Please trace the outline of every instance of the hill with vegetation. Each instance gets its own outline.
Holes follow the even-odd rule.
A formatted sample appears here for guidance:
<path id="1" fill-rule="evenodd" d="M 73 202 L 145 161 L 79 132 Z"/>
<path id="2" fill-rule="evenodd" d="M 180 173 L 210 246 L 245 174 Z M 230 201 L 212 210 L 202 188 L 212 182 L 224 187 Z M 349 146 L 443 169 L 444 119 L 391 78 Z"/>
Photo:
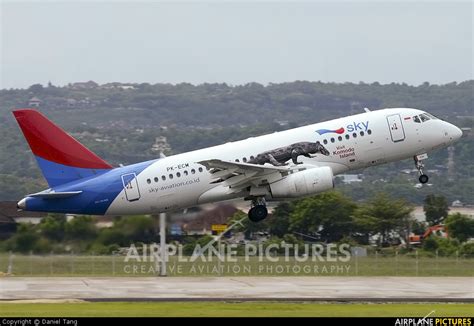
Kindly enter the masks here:
<path id="1" fill-rule="evenodd" d="M 256 83 L 233 86 L 225 84 L 128 84 L 112 83 L 101 85 L 92 82 L 76 83 L 63 87 L 36 84 L 26 89 L 0 90 L 0 158 L 0 200 L 17 200 L 26 194 L 40 190 L 46 187 L 32 155 L 11 114 L 12 109 L 37 105 L 39 109 L 103 158 L 115 165 L 132 163 L 158 157 L 160 150 L 169 155 L 280 130 L 362 112 L 365 107 L 372 109 L 388 107 L 413 107 L 423 109 L 441 118 L 463 127 L 472 127 L 474 120 L 472 110 L 474 106 L 473 91 L 474 81 L 441 85 L 424 84 L 417 86 L 402 84 L 329 83 L 300 81 L 288 83 L 263 85 Z M 416 188 L 416 174 L 406 171 L 414 168 L 411 159 L 357 172 L 364 174 L 363 182 L 347 185 L 338 182 L 341 190 L 356 200 L 366 199 L 381 191 L 419 203 L 430 193 L 442 194 L 450 200 L 459 200 L 468 204 L 474 204 L 474 160 L 474 141 L 472 135 L 455 144 L 452 158 L 454 165 L 448 170 L 448 151 L 444 149 L 432 154 L 426 168 L 431 171 L 431 186 Z"/>

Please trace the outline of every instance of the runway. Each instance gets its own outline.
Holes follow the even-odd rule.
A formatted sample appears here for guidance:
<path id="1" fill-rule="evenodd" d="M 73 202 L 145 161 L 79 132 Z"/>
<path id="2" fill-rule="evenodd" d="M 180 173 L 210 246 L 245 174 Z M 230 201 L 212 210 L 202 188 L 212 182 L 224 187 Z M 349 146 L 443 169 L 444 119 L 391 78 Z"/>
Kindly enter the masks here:
<path id="1" fill-rule="evenodd" d="M 426 302 L 474 302 L 474 278 L 470 277 L 127 277 L 93 277 L 5 277 L 0 280 L 0 300 L 29 300 L 74 299 L 96 301 L 147 301 L 240 300 L 245 301 L 262 300 L 325 301 L 382 301 L 393 302 L 397 301 Z"/>

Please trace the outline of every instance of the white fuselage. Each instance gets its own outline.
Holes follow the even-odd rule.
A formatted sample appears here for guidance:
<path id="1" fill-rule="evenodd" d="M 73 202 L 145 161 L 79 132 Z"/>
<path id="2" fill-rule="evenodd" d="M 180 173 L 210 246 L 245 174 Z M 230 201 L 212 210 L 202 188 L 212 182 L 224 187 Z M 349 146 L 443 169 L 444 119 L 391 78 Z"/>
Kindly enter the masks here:
<path id="1" fill-rule="evenodd" d="M 331 168 L 334 175 L 353 170 L 409 158 L 442 147 L 446 147 L 460 137 L 460 130 L 453 125 L 432 116 L 425 121 L 421 121 L 419 115 L 425 112 L 414 109 L 401 108 L 373 111 L 265 135 L 171 156 L 158 160 L 149 166 L 136 177 L 136 183 L 132 189 L 124 189 L 115 199 L 107 210 L 107 214 L 129 214 L 162 212 L 189 207 L 204 203 L 248 196 L 250 189 L 236 193 L 221 191 L 222 185 L 210 182 L 214 179 L 209 170 L 197 162 L 213 159 L 231 162 L 247 162 L 261 153 L 299 142 L 320 142 L 331 154 L 327 156 L 317 154 L 311 158 L 299 156 L 298 161 L 304 164 L 294 165 L 290 159 L 287 164 L 295 169 L 306 169 L 326 166 Z"/>

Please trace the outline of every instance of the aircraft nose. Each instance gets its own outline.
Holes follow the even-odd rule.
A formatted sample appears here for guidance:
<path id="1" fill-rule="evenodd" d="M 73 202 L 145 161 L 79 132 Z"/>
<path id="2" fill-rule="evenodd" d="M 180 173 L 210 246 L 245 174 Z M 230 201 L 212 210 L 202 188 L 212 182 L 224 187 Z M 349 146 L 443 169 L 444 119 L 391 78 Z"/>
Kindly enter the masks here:
<path id="1" fill-rule="evenodd" d="M 18 209 L 22 209 L 22 210 L 26 209 L 26 198 L 24 198 L 17 203 L 17 207 Z"/>
<path id="2" fill-rule="evenodd" d="M 452 124 L 448 124 L 447 129 L 448 136 L 452 142 L 459 140 L 463 135 L 463 133 L 461 129 L 456 126 Z"/>

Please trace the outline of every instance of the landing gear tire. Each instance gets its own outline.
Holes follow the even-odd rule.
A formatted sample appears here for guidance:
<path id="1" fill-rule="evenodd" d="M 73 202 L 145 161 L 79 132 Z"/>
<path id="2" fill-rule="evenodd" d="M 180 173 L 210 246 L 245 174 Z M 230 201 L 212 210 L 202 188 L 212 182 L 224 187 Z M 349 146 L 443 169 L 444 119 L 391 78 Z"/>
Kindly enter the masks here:
<path id="1" fill-rule="evenodd" d="M 419 177 L 419 182 L 423 184 L 427 183 L 429 179 L 429 177 L 427 175 L 423 174 L 422 173 Z"/>
<path id="2" fill-rule="evenodd" d="M 248 215 L 249 219 L 253 222 L 259 222 L 263 220 L 267 217 L 268 213 L 266 206 L 262 205 L 256 205 L 249 210 Z"/>
<path id="3" fill-rule="evenodd" d="M 422 184 L 428 183 L 429 177 L 423 172 L 424 166 L 422 159 L 427 158 L 427 154 L 423 154 L 421 155 L 414 156 L 415 167 L 417 168 L 419 175 L 419 182 Z"/>

